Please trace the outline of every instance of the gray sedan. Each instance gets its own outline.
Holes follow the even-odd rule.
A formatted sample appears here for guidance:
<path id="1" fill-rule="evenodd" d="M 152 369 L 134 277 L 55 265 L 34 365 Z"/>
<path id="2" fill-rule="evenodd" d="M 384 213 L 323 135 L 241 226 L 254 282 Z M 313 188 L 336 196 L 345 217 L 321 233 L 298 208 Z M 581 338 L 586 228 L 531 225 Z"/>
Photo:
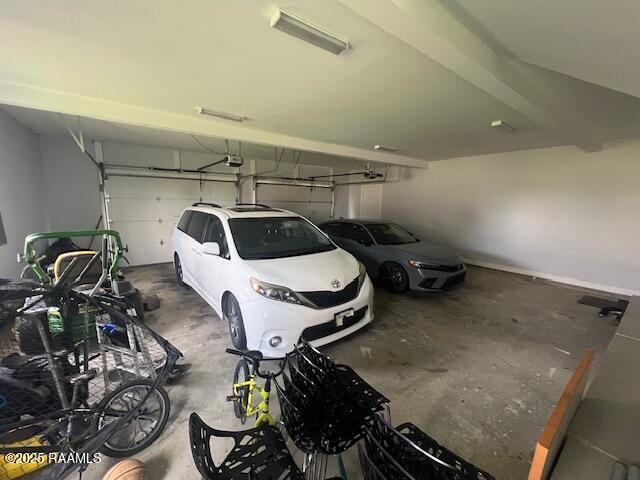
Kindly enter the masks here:
<path id="1" fill-rule="evenodd" d="M 397 293 L 408 289 L 420 291 L 441 291 L 462 283 L 465 279 L 466 269 L 461 256 L 449 248 L 424 241 L 419 239 L 398 225 L 380 220 L 348 219 L 341 219 L 324 223 L 319 226 L 336 244 L 353 255 L 364 264 L 370 277 L 380 279 L 386 288 Z"/>

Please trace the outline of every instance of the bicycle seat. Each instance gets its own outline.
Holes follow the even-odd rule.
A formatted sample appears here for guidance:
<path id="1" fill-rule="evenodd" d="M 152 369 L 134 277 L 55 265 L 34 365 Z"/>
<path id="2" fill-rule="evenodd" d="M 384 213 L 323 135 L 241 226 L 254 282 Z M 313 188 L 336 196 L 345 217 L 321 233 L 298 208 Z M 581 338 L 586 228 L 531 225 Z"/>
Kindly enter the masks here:
<path id="1" fill-rule="evenodd" d="M 245 357 L 257 364 L 258 363 L 264 359 L 263 355 L 261 351 L 255 350 L 249 350 L 241 353 Z"/>
<path id="2" fill-rule="evenodd" d="M 91 381 L 97 374 L 97 372 L 94 368 L 85 372 L 77 373 L 79 374 L 74 374 L 68 377 L 68 381 L 73 385 L 80 382 L 85 383 Z"/>

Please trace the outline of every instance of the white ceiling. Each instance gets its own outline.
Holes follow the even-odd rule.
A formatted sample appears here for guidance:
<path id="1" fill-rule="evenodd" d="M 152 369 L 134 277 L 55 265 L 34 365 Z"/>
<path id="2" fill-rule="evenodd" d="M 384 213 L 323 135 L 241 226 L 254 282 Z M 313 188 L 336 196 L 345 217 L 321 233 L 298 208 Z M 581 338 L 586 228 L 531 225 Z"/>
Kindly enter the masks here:
<path id="1" fill-rule="evenodd" d="M 449 0 L 457 3 L 503 46 L 513 54 L 525 61 L 581 79 L 635 96 L 640 95 L 640 2 L 633 0 L 536 0 L 532 1 L 478 0 Z"/>
<path id="2" fill-rule="evenodd" d="M 131 143 L 149 143 L 149 133 L 134 129 L 121 132 L 126 124 L 153 126 L 182 133 L 195 131 L 212 137 L 253 139 L 253 143 L 285 145 L 282 135 L 293 144 L 310 146 L 306 150 L 386 161 L 433 160 L 462 156 L 572 143 L 556 131 L 543 127 L 522 113 L 345 6 L 350 1 L 278 0 L 196 0 L 177 2 L 55 0 L 0 2 L 0 102 L 82 115 L 118 123 L 94 122 L 94 137 L 133 136 Z M 598 140 L 640 135 L 639 99 L 538 68 L 535 74 L 549 91 L 569 97 L 571 112 L 597 131 Z M 348 39 L 353 48 L 338 57 L 269 27 L 269 20 L 278 5 Z M 548 29 L 527 26 L 530 0 L 476 0 L 495 25 L 485 25 L 498 39 L 507 22 L 512 30 L 530 32 L 522 43 L 547 43 Z M 197 105 L 248 116 L 244 125 L 198 116 Z M 155 132 L 153 141 L 178 149 L 189 136 Z M 491 120 L 501 119 L 519 127 L 516 134 L 504 134 L 489 127 Z M 553 22 L 556 29 L 565 28 L 576 16 L 569 10 L 556 9 L 565 20 Z M 372 152 L 374 143 L 400 148 L 397 156 Z M 37 119 L 23 117 L 19 120 L 38 131 Z M 473 15 L 476 1 L 459 0 Z M 553 50 L 571 49 L 569 44 L 561 43 L 547 47 Z M 141 122 L 139 112 L 145 111 L 145 121 Z M 490 11 L 503 5 L 504 11 Z"/>
<path id="3" fill-rule="evenodd" d="M 85 141 L 97 140 L 107 142 L 112 142 L 203 153 L 225 152 L 225 139 L 199 135 L 193 136 L 188 134 L 102 121 L 90 118 L 82 118 L 45 111 L 6 105 L 0 108 L 36 134 L 71 138 L 68 127 L 77 133 L 80 129 Z M 233 153 L 241 152 L 245 159 L 275 160 L 276 156 L 287 163 L 294 161 L 306 164 L 328 166 L 340 169 L 348 169 L 360 168 L 358 164 L 345 157 L 339 157 L 313 152 L 299 152 L 294 150 L 278 148 L 277 152 L 274 147 L 243 142 L 239 149 L 238 142 L 229 142 L 229 151 Z M 199 140 L 205 147 L 198 143 Z"/>

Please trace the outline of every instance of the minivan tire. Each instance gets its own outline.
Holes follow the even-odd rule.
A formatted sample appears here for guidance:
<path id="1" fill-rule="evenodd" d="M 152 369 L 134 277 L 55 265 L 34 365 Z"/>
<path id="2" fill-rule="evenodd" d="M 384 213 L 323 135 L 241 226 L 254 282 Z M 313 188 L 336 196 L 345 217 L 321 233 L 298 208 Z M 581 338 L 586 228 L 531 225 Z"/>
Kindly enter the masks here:
<path id="1" fill-rule="evenodd" d="M 182 266 L 180 260 L 180 259 L 177 253 L 175 253 L 174 256 L 174 265 L 177 283 L 182 287 L 184 288 L 188 288 L 188 285 L 184 282 L 183 277 L 183 273 Z"/>
<path id="2" fill-rule="evenodd" d="M 246 349 L 246 335 L 242 315 L 239 304 L 233 295 L 229 294 L 225 302 L 223 311 L 224 316 L 228 323 L 231 340 L 234 348 L 241 350 Z"/>

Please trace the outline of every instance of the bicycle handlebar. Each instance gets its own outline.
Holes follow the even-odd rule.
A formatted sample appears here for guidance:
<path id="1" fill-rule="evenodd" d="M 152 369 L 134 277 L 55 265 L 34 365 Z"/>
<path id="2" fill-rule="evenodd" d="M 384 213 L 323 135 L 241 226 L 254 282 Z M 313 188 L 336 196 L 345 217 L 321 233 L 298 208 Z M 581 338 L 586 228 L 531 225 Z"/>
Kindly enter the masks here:
<path id="1" fill-rule="evenodd" d="M 282 362 L 278 371 L 274 373 L 270 372 L 265 372 L 267 373 L 260 372 L 260 362 L 250 356 L 246 355 L 246 352 L 239 350 L 231 348 L 226 348 L 227 353 L 235 355 L 240 356 L 247 360 L 253 364 L 255 368 L 255 374 L 260 377 L 266 379 L 272 377 L 276 377 L 282 374 L 284 367 L 284 362 Z M 263 359 L 264 360 L 271 361 L 282 360 L 286 360 L 286 356 L 285 358 Z"/>

